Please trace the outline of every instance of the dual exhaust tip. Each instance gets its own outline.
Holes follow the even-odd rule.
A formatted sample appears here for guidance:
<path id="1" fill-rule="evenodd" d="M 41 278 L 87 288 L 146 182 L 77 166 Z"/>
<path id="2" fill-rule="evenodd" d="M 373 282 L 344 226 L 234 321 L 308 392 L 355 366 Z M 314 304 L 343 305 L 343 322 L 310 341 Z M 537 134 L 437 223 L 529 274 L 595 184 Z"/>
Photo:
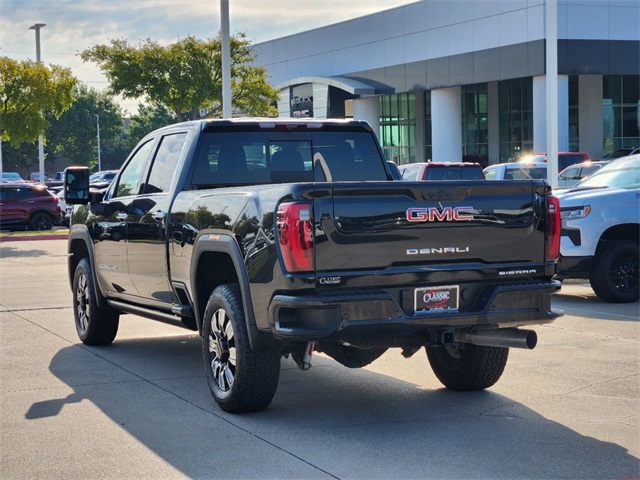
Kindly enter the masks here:
<path id="1" fill-rule="evenodd" d="M 502 328 L 500 329 L 478 329 L 462 332 L 456 336 L 456 340 L 460 342 L 473 344 L 483 346 L 487 346 L 528 349 L 533 350 L 537 344 L 537 335 L 535 331 L 529 330 L 522 330 L 515 328 Z"/>

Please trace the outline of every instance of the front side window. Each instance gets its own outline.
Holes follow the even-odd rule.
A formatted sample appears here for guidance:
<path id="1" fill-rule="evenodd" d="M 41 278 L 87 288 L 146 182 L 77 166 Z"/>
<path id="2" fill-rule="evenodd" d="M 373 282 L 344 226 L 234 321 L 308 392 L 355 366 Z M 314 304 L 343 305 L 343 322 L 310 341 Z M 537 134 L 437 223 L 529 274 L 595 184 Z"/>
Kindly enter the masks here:
<path id="1" fill-rule="evenodd" d="M 142 176 L 143 170 L 154 143 L 154 140 L 149 140 L 140 147 L 123 169 L 122 173 L 119 179 L 114 197 L 123 197 L 138 194 L 142 180 Z"/>

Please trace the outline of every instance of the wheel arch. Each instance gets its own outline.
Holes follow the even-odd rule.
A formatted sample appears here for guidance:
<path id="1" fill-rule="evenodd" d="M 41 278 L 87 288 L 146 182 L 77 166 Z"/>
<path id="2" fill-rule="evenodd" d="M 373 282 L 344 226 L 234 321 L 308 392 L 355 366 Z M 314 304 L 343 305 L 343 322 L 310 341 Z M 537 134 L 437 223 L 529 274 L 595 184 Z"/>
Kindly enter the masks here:
<path id="1" fill-rule="evenodd" d="M 47 209 L 43 208 L 38 208 L 30 213 L 27 222 L 30 223 L 33 218 L 37 215 L 41 214 L 45 214 L 51 218 L 54 224 L 55 224 L 55 220 L 56 218 L 54 213 Z"/>
<path id="2" fill-rule="evenodd" d="M 190 274 L 193 301 L 198 332 L 202 333 L 202 321 L 207 302 L 212 292 L 217 286 L 225 284 L 238 284 L 240 288 L 248 335 L 252 350 L 259 351 L 273 349 L 275 345 L 274 339 L 269 335 L 262 334 L 257 330 L 251 297 L 249 281 L 241 251 L 234 237 L 228 234 L 208 233 L 203 233 L 195 243 Z"/>
<path id="3" fill-rule="evenodd" d="M 93 244 L 91 240 L 91 236 L 86 226 L 79 226 L 75 225 L 70 230 L 68 238 L 68 258 L 67 262 L 68 270 L 68 276 L 71 288 L 73 288 L 73 280 L 77 266 L 83 258 L 88 258 L 91 269 L 92 277 L 97 299 L 98 306 L 102 308 L 106 306 L 106 301 L 99 283 L 95 266 Z"/>
<path id="4" fill-rule="evenodd" d="M 603 232 L 599 240 L 596 248 L 595 255 L 597 257 L 601 250 L 606 247 L 607 242 L 614 240 L 624 239 L 631 240 L 637 243 L 640 243 L 640 224 L 636 223 L 625 223 L 612 226 Z"/>

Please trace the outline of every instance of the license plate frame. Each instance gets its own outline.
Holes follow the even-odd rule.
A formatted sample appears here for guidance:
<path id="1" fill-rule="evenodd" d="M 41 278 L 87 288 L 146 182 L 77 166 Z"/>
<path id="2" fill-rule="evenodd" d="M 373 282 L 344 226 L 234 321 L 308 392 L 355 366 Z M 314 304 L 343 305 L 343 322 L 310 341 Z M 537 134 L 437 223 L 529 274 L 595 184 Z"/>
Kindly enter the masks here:
<path id="1" fill-rule="evenodd" d="M 427 287 L 419 287 L 414 290 L 414 312 L 418 314 L 425 313 L 452 312 L 457 312 L 459 309 L 459 295 L 460 289 L 458 285 L 445 285 L 447 286 Z"/>

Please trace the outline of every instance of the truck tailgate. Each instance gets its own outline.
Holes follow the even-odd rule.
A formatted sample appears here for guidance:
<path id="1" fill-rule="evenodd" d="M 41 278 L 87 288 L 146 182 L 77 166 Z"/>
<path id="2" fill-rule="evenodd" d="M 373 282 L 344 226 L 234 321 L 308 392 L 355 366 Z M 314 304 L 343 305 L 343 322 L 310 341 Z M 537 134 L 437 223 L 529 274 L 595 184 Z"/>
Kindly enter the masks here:
<path id="1" fill-rule="evenodd" d="M 544 195 L 551 189 L 543 182 L 521 181 L 507 182 L 493 181 L 471 182 L 443 182 L 400 182 L 334 183 L 329 196 L 320 195 L 315 204 L 315 218 L 319 219 L 322 232 L 316 244 L 316 272 L 364 271 L 373 272 L 408 266 L 431 267 L 459 265 L 462 269 L 482 266 L 542 264 L 545 260 L 545 238 Z"/>

